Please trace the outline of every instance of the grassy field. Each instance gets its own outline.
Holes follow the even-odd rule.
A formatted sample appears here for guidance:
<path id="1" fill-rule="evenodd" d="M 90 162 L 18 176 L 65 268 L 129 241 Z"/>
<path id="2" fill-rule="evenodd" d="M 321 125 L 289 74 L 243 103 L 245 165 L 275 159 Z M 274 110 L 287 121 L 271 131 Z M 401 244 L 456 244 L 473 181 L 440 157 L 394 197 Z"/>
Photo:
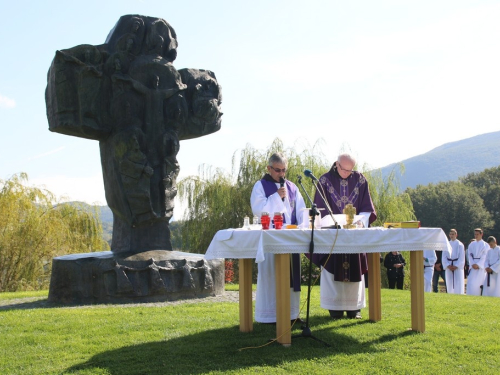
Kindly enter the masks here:
<path id="1" fill-rule="evenodd" d="M 276 343 L 263 347 L 275 334 L 275 326 L 255 323 L 253 333 L 239 333 L 237 303 L 198 303 L 192 301 L 178 305 L 149 305 L 145 306 L 109 305 L 97 305 L 81 307 L 62 307 L 52 306 L 46 302 L 47 292 L 0 293 L 0 374 L 257 374 L 443 374 L 498 374 L 500 367 L 500 298 L 480 297 L 429 293 L 425 295 L 426 309 L 426 333 L 416 333 L 410 330 L 410 291 L 382 289 L 382 322 L 369 323 L 367 309 L 362 310 L 363 319 L 359 321 L 349 320 L 332 321 L 319 305 L 319 287 L 315 287 L 312 294 L 310 326 L 315 336 L 329 343 L 331 348 L 309 338 L 294 338 L 291 347 L 284 347 Z M 306 292 L 304 287 L 301 300 L 305 302 Z M 301 333 L 298 325 L 293 333 Z M 301 315 L 305 318 L 305 309 Z"/>

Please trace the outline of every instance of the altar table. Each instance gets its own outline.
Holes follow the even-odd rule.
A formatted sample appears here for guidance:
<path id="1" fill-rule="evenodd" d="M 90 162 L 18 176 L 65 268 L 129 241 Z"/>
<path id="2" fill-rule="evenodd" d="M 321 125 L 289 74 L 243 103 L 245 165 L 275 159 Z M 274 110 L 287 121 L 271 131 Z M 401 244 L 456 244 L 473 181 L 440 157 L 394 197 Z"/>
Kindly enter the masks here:
<path id="1" fill-rule="evenodd" d="M 412 329 L 419 332 L 425 332 L 424 280 L 423 275 L 423 250 L 451 250 L 448 240 L 441 228 L 382 228 L 377 227 L 361 229 L 314 229 L 314 253 L 331 253 L 334 242 L 333 253 L 347 254 L 352 253 L 368 253 L 369 305 L 369 320 L 374 321 L 381 321 L 381 298 L 380 253 L 392 251 L 410 251 L 411 293 L 411 311 Z M 277 309 L 276 325 L 278 342 L 284 345 L 291 345 L 290 313 L 290 253 L 309 253 L 311 229 L 254 230 L 242 229 L 225 229 L 216 233 L 205 255 L 205 259 L 230 258 L 239 259 L 239 298 L 240 332 L 251 332 L 253 328 L 252 289 L 252 258 L 258 263 L 263 261 L 267 253 L 275 254 Z"/>

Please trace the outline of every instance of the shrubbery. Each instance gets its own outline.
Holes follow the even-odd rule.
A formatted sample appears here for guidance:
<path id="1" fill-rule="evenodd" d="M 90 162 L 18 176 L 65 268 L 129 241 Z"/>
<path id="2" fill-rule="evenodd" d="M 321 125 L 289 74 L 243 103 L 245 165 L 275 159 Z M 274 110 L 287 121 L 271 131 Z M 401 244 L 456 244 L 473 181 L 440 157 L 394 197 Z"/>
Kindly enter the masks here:
<path id="1" fill-rule="evenodd" d="M 62 204 L 57 202 L 53 194 L 43 188 L 28 187 L 28 178 L 26 174 L 22 173 L 7 180 L 0 180 L 0 292 L 9 291 L 47 289 L 50 278 L 53 257 L 73 253 L 79 253 L 99 251 L 109 249 L 108 244 L 102 239 L 102 227 L 96 209 L 90 210 L 76 204 Z"/>

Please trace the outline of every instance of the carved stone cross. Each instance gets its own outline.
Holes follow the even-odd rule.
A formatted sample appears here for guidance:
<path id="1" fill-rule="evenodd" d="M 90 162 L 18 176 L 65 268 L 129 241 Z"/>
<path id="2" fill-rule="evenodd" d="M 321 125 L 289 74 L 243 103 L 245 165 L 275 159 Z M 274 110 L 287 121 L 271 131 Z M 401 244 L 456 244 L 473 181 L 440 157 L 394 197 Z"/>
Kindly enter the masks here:
<path id="1" fill-rule="evenodd" d="M 48 73 L 46 101 L 49 130 L 60 133 L 99 141 L 106 199 L 114 215 L 112 252 L 138 253 L 150 250 L 172 250 L 168 223 L 173 214 L 174 198 L 177 192 L 176 181 L 180 168 L 176 158 L 179 148 L 179 141 L 202 136 L 218 131 L 221 125 L 221 91 L 213 71 L 190 69 L 177 70 L 172 64 L 177 55 L 177 37 L 173 28 L 163 19 L 137 15 L 127 15 L 121 17 L 102 45 L 82 45 L 57 51 Z"/>

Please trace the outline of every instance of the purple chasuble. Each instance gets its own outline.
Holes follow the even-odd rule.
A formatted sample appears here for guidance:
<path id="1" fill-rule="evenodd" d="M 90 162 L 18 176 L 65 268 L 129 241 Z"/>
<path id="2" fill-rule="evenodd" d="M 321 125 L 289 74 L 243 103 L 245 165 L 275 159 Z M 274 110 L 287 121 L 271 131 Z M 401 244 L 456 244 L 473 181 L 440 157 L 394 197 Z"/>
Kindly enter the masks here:
<path id="1" fill-rule="evenodd" d="M 296 215 L 296 200 L 295 202 L 297 191 L 297 187 L 293 183 L 288 180 L 285 180 L 285 185 L 287 189 L 287 192 L 292 210 L 291 215 L 291 221 L 293 222 L 287 224 L 297 224 Z M 279 189 L 276 185 L 276 181 L 273 180 L 270 175 L 266 175 L 261 181 L 266 197 L 266 198 L 275 193 Z M 285 216 L 283 215 L 284 224 L 286 221 Z M 273 213 L 269 213 L 272 217 Z M 270 177 L 266 179 L 266 176 Z"/>
<path id="2" fill-rule="evenodd" d="M 336 168 L 337 162 L 335 162 L 331 170 L 323 175 L 319 178 L 319 183 L 324 189 L 328 203 L 332 210 L 333 214 L 342 214 L 344 209 L 347 204 L 352 204 L 356 209 L 356 214 L 363 212 L 367 212 L 371 213 L 369 220 L 370 225 L 376 218 L 376 213 L 369 191 L 368 184 L 365 177 L 359 172 L 353 171 L 350 176 L 344 179 L 339 175 Z M 368 270 L 366 253 L 358 254 L 336 254 L 334 249 L 332 255 L 326 264 L 324 262 L 328 258 L 328 254 L 313 254 L 313 263 L 318 266 L 322 266 L 329 272 L 334 274 L 334 281 L 351 282 L 361 282 L 361 274 L 365 274 Z M 322 217 L 329 214 L 320 195 L 316 192 L 314 201 L 318 208 L 325 208 L 321 212 Z"/>
<path id="3" fill-rule="evenodd" d="M 301 266 L 300 258 L 300 254 L 292 254 L 291 261 L 291 285 L 294 289 L 294 291 L 300 291 L 300 264 Z M 287 224 L 297 224 L 296 215 L 296 201 L 297 187 L 293 183 L 288 180 L 285 180 L 285 185 L 287 189 L 287 192 L 292 210 L 291 215 L 291 221 L 293 222 Z M 261 180 L 264 191 L 266 198 L 273 194 L 277 192 L 278 188 L 276 185 L 277 181 L 276 181 L 267 173 Z M 283 219 L 284 223 L 287 222 L 283 214 Z M 269 213 L 272 219 L 273 213 Z"/>

